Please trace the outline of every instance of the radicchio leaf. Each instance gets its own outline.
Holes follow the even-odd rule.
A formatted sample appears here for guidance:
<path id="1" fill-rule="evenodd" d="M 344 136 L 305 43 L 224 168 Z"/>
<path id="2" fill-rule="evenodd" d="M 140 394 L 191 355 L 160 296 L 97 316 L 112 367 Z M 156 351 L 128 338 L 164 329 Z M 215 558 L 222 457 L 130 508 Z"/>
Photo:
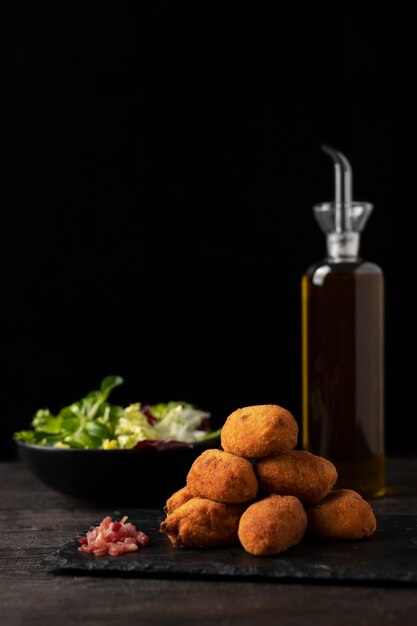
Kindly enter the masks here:
<path id="1" fill-rule="evenodd" d="M 148 423 L 152 426 L 156 423 L 158 422 L 157 418 L 152 414 L 150 404 L 146 404 L 141 408 L 141 412 L 146 416 Z"/>
<path id="2" fill-rule="evenodd" d="M 137 443 L 134 447 L 134 449 L 153 449 L 159 451 L 172 448 L 183 447 L 192 448 L 193 444 L 187 442 L 183 442 L 174 440 L 144 440 Z"/>

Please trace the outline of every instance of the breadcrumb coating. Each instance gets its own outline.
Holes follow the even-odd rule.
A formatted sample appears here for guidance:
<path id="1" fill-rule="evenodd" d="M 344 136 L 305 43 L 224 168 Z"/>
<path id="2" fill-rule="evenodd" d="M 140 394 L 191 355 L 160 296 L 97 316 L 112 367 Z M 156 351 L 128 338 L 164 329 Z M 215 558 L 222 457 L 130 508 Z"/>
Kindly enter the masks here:
<path id="1" fill-rule="evenodd" d="M 193 496 L 187 486 L 185 486 L 173 493 L 167 500 L 165 505 L 164 510 L 167 514 L 171 513 L 177 508 L 192 498 Z"/>
<path id="2" fill-rule="evenodd" d="M 238 537 L 244 549 L 254 555 L 271 555 L 280 553 L 299 543 L 303 537 L 307 526 L 307 517 L 303 506 L 299 499 L 293 496 L 282 496 L 273 494 L 250 505 L 242 515 L 239 524 Z"/>
<path id="3" fill-rule="evenodd" d="M 254 500 L 258 491 L 258 482 L 251 462 L 246 459 L 233 455 L 218 449 L 210 449 L 203 452 L 193 463 L 187 475 L 187 487 L 194 496 L 205 497 L 222 503 L 240 503 Z"/>
<path id="4" fill-rule="evenodd" d="M 376 529 L 377 524 L 375 516 L 370 504 L 356 491 L 349 489 L 339 489 L 330 492 L 321 502 L 306 508 L 308 522 L 307 533 L 319 539 L 352 540 L 371 536 Z"/>
<path id="5" fill-rule="evenodd" d="M 196 497 L 191 499 L 176 509 L 163 520 L 159 531 L 166 534 L 175 548 L 209 548 L 235 544 L 239 541 L 237 533 L 240 518 L 245 508 L 245 505 L 227 504 L 213 501 L 205 498 Z"/>
<path id="6" fill-rule="evenodd" d="M 336 468 L 332 462 L 325 458 L 303 450 L 293 450 L 281 455 L 268 457 L 258 460 L 255 467 L 261 491 L 265 494 L 275 493 L 283 495 L 292 495 L 297 497 L 305 504 L 313 504 L 323 499 L 330 491 L 334 485 L 338 476 Z"/>
<path id="7" fill-rule="evenodd" d="M 255 405 L 237 409 L 228 416 L 221 430 L 221 446 L 227 452 L 247 458 L 268 456 L 274 454 L 279 454 L 294 449 L 297 443 L 299 428 L 294 416 L 286 409 L 277 405 L 266 404 L 264 405 Z"/>

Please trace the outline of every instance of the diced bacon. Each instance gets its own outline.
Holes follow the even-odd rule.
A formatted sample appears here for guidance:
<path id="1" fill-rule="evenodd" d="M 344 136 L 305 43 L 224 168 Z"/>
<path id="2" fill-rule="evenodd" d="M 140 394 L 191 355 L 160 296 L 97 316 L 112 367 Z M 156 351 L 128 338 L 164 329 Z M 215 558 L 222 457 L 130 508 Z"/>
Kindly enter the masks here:
<path id="1" fill-rule="evenodd" d="M 95 556 L 106 556 L 104 555 L 108 554 L 108 547 L 101 549 L 95 549 L 92 551 Z"/>
<path id="2" fill-rule="evenodd" d="M 80 552 L 89 552 L 91 551 L 89 546 L 87 545 L 82 545 L 78 548 Z"/>
<path id="3" fill-rule="evenodd" d="M 138 545 L 145 546 L 148 544 L 150 539 L 149 538 L 146 534 L 141 531 L 140 530 L 137 534 L 136 539 Z"/>
<path id="4" fill-rule="evenodd" d="M 107 555 L 114 556 L 137 551 L 139 547 L 145 547 L 149 542 L 149 537 L 141 531 L 138 531 L 132 523 L 125 523 L 129 517 L 125 516 L 119 521 L 113 522 L 110 516 L 106 516 L 99 525 L 91 529 L 87 532 L 85 537 L 78 538 L 79 545 L 78 551 L 93 554 L 96 556 L 103 556 Z"/>
<path id="5" fill-rule="evenodd" d="M 124 546 L 124 551 L 127 552 L 134 552 L 138 550 L 138 545 L 135 543 L 125 544 Z"/>
<path id="6" fill-rule="evenodd" d="M 110 516 L 106 516 L 102 521 L 100 525 L 100 527 L 104 530 L 108 529 L 112 523 L 112 520 Z"/>
<path id="7" fill-rule="evenodd" d="M 135 544 L 136 546 L 136 538 L 132 537 L 126 537 L 124 540 L 124 545 L 128 545 Z"/>
<path id="8" fill-rule="evenodd" d="M 118 542 L 115 543 L 111 544 L 110 544 L 109 548 L 109 552 L 108 552 L 110 556 L 117 556 L 124 553 L 124 548 L 122 543 Z"/>

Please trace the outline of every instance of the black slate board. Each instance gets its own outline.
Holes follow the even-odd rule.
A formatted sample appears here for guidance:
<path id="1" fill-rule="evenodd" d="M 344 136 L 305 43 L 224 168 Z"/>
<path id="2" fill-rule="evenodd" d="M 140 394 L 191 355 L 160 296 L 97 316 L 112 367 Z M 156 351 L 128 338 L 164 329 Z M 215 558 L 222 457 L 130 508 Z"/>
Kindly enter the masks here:
<path id="1" fill-rule="evenodd" d="M 417 516 L 383 515 L 377 516 L 377 530 L 371 538 L 357 541 L 341 542 L 322 542 L 306 539 L 300 544 L 277 556 L 256 557 L 247 553 L 239 546 L 206 550 L 174 549 L 166 536 L 158 532 L 163 515 L 159 510 L 139 510 L 130 514 L 129 519 L 141 530 L 150 536 L 150 544 L 136 553 L 115 557 L 98 557 L 78 552 L 78 542 L 74 538 L 45 560 L 46 565 L 55 570 L 69 570 L 114 575 L 125 573 L 136 575 L 181 576 L 225 578 L 294 581 L 324 581 L 328 583 L 376 583 L 417 584 Z M 112 513 L 113 519 L 120 516 Z"/>

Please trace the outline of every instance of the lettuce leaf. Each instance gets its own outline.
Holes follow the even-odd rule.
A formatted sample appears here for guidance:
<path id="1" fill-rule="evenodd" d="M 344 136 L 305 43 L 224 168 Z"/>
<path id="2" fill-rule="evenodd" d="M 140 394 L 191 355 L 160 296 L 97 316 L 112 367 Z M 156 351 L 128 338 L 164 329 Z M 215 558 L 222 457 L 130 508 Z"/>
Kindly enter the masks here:
<path id="1" fill-rule="evenodd" d="M 108 376 L 102 381 L 99 389 L 90 392 L 83 398 L 61 409 L 57 415 L 53 415 L 48 409 L 39 409 L 31 421 L 31 429 L 14 433 L 14 439 L 32 444 L 62 448 L 111 449 L 125 449 L 137 447 L 140 442 L 181 442 L 189 444 L 220 435 L 220 430 L 211 431 L 209 425 L 210 413 L 200 409 L 189 403 L 181 401 L 173 401 L 151 405 L 131 404 L 126 407 L 110 404 L 108 400 L 111 391 L 124 382 L 120 376 Z"/>

